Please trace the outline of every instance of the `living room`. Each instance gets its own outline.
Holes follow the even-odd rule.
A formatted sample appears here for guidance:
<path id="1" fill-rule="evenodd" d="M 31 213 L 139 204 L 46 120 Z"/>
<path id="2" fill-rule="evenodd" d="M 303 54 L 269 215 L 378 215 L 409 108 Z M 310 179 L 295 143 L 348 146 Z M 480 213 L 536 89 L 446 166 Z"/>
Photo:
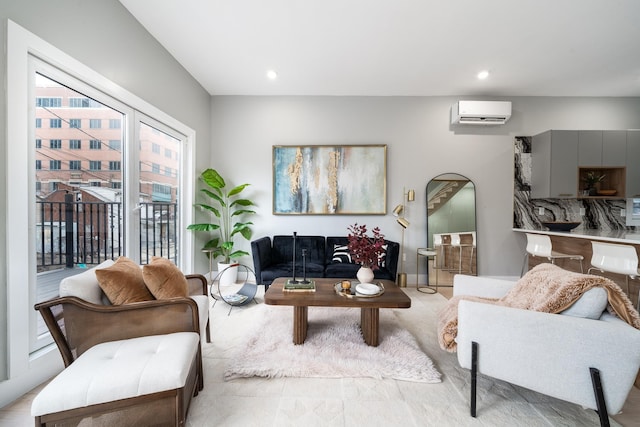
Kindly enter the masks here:
<path id="1" fill-rule="evenodd" d="M 253 231 L 255 237 L 292 233 L 345 236 L 347 227 L 355 222 L 379 227 L 389 239 L 400 242 L 402 232 L 390 210 L 404 199 L 403 189 L 415 189 L 416 200 L 407 205 L 407 218 L 411 224 L 404 233 L 405 268 L 410 284 L 415 283 L 416 249 L 427 245 L 425 190 L 429 180 L 442 173 L 459 173 L 474 181 L 477 196 L 478 272 L 481 276 L 519 277 L 526 241 L 513 230 L 513 143 L 516 136 L 531 136 L 550 129 L 640 129 L 640 91 L 636 65 L 615 74 L 606 81 L 619 80 L 635 72 L 635 89 L 622 93 L 603 80 L 589 91 L 564 93 L 523 91 L 514 95 L 483 87 L 470 72 L 454 92 L 411 93 L 399 83 L 396 93 L 361 94 L 357 89 L 336 88 L 330 95 L 294 95 L 278 91 L 293 71 L 279 70 L 279 82 L 261 81 L 263 92 L 246 93 L 221 91 L 212 95 L 126 8 L 135 6 L 113 0 L 93 2 L 31 0 L 4 4 L 0 10 L 3 28 L 0 40 L 7 46 L 7 19 L 194 130 L 193 175 L 211 166 L 219 170 L 235 184 L 250 183 L 248 191 L 257 205 Z M 383 144 L 387 146 L 386 185 L 386 215 L 274 215 L 272 208 L 273 180 L 272 150 L 274 145 L 321 145 Z M 0 406 L 5 406 L 49 378 L 59 366 L 52 368 L 45 359 L 31 358 L 23 336 L 29 321 L 25 311 L 33 311 L 22 282 L 9 280 L 12 255 L 17 239 L 7 240 L 12 228 L 23 230 L 17 241 L 28 241 L 27 228 L 5 221 L 0 226 L 3 243 L 0 247 L 0 311 L 7 314 L 0 319 L 1 364 Z M 452 104 L 466 98 L 513 102 L 513 115 L 506 124 L 498 126 L 451 126 L 450 113 Z M 597 20 L 607 25 L 593 30 L 599 35 L 618 32 L 627 35 L 629 21 L 620 17 L 638 16 L 637 5 L 629 1 L 610 17 L 598 15 L 598 1 L 582 12 L 584 28 Z M 526 68 L 533 63 L 544 63 L 546 68 L 557 68 L 553 61 L 576 62 L 584 52 L 577 41 L 557 58 L 544 59 L 506 53 Z M 205 241 L 190 236 L 189 257 L 183 268 L 190 272 L 208 273 L 208 260 L 198 251 Z M 20 216 L 27 209 L 6 200 L 7 188 L 15 184 L 5 175 L 0 205 L 3 218 Z M 632 57 L 639 50 L 634 32 L 623 43 L 612 45 L 620 57 Z M 7 89 L 3 86 L 0 125 L 4 147 L 8 147 Z M 488 55 L 497 49 L 491 46 L 460 49 L 456 56 Z M 0 58 L 0 74 L 5 82 L 8 78 L 10 52 Z M 496 21 L 507 18 L 497 3 L 492 12 Z M 445 38 L 463 17 L 457 15 L 441 38 Z M 324 74 L 316 79 L 319 87 L 334 78 Z M 541 26 L 532 16 L 525 28 Z M 9 162 L 4 149 L 0 157 L 3 168 Z M 444 69 L 453 74 L 463 72 L 448 64 Z M 336 57 L 335 62 L 355 61 L 356 59 Z M 514 20 L 528 22 L 520 12 Z M 490 79 L 500 79 L 498 68 Z M 566 84 L 577 76 L 560 80 Z M 255 72 L 261 78 L 265 70 Z M 249 256 L 241 261 L 251 263 Z"/>

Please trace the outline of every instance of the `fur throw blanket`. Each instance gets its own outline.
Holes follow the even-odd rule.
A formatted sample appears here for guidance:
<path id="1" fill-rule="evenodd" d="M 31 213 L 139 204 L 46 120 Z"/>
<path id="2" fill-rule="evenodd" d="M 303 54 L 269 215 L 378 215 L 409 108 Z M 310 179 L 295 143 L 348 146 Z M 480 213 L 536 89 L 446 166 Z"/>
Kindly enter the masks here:
<path id="1" fill-rule="evenodd" d="M 608 297 L 607 312 L 617 316 L 635 328 L 640 330 L 640 316 L 627 296 L 617 284 L 611 280 L 601 276 L 592 275 L 570 272 L 552 264 L 544 263 L 536 266 L 524 275 L 508 292 L 503 298 L 495 299 L 460 295 L 452 298 L 438 316 L 438 338 L 440 347 L 444 350 L 455 353 L 458 321 L 457 317 L 458 303 L 461 299 L 549 313 L 558 313 L 568 308 L 573 304 L 587 291 L 595 287 L 602 287 L 606 290 Z"/>

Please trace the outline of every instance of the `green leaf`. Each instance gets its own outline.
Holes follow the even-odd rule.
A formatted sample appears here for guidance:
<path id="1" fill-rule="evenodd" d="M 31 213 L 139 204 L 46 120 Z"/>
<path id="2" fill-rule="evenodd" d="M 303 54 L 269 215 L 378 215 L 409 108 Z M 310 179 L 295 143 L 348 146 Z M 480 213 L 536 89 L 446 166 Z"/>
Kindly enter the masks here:
<path id="1" fill-rule="evenodd" d="M 246 199 L 237 199 L 230 204 L 230 206 L 236 205 L 245 206 L 252 206 L 255 204 L 251 201 Z"/>
<path id="2" fill-rule="evenodd" d="M 243 184 L 234 188 L 228 193 L 228 197 L 234 196 L 244 190 L 244 188 L 245 188 L 251 184 Z"/>
<path id="3" fill-rule="evenodd" d="M 232 213 L 231 216 L 235 216 L 243 214 L 255 214 L 256 212 L 252 210 L 237 210 Z"/>
<path id="4" fill-rule="evenodd" d="M 194 224 L 188 225 L 187 229 L 197 231 L 212 231 L 216 230 L 220 228 L 219 225 L 215 224 L 206 223 L 202 223 L 200 224 Z"/>
<path id="5" fill-rule="evenodd" d="M 222 197 L 206 189 L 202 189 L 201 191 L 211 198 L 215 200 L 223 206 L 223 207 L 226 206 L 226 205 Z"/>
<path id="6" fill-rule="evenodd" d="M 202 172 L 201 176 L 204 182 L 209 186 L 213 188 L 220 189 L 226 185 L 224 180 L 216 170 L 210 168 Z"/>
<path id="7" fill-rule="evenodd" d="M 236 259 L 242 256 L 248 256 L 249 254 L 248 252 L 240 250 L 239 250 L 229 254 L 229 258 Z"/>
<path id="8" fill-rule="evenodd" d="M 211 212 L 217 217 L 220 218 L 221 215 L 219 211 L 214 207 L 208 205 L 202 204 L 196 204 L 195 206 Z"/>

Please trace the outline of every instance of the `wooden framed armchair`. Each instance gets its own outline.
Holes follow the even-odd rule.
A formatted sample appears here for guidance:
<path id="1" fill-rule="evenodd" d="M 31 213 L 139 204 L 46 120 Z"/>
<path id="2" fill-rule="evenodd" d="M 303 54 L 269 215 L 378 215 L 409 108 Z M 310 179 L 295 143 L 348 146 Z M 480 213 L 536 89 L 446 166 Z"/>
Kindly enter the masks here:
<path id="1" fill-rule="evenodd" d="M 112 425 L 123 418 L 136 425 L 155 424 L 184 425 L 191 398 L 203 388 L 202 361 L 197 304 L 190 298 L 148 301 L 116 306 L 107 306 L 90 303 L 76 297 L 61 297 L 35 305 L 35 309 L 40 312 L 60 351 L 65 367 L 35 398 L 32 405 L 32 412 L 37 426 L 56 425 L 63 423 L 76 423 L 85 418 L 92 418 L 92 425 Z"/>
<path id="2" fill-rule="evenodd" d="M 200 330 L 206 330 L 206 340 L 210 341 L 209 328 L 207 280 L 201 275 L 186 275 L 188 296 L 174 297 L 111 305 L 97 282 L 96 270 L 108 268 L 115 263 L 109 260 L 94 268 L 63 280 L 60 285 L 60 297 L 34 305 L 39 311 L 61 354 L 65 369 L 40 391 L 33 401 L 31 411 L 37 426 L 56 425 L 74 425 L 87 418 L 91 418 L 91 425 L 184 425 L 191 400 L 203 387 L 203 376 L 201 342 L 205 337 Z"/>

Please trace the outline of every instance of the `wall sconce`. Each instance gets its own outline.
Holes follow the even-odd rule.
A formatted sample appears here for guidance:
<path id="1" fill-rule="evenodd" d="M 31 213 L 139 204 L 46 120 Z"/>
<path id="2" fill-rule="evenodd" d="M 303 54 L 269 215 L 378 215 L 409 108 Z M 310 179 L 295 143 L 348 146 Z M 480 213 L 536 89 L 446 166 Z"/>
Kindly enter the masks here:
<path id="1" fill-rule="evenodd" d="M 407 202 L 413 202 L 415 199 L 415 191 L 411 189 L 406 192 L 403 186 L 403 198 L 402 203 L 396 206 L 393 210 L 393 215 L 397 218 L 397 222 L 402 228 L 402 235 L 400 249 L 400 260 L 401 264 L 400 271 L 397 276 L 397 284 L 401 287 L 406 287 L 406 274 L 404 271 L 404 260 L 405 256 L 404 251 L 404 230 L 409 227 L 410 223 L 403 215 L 406 212 L 405 197 Z"/>

